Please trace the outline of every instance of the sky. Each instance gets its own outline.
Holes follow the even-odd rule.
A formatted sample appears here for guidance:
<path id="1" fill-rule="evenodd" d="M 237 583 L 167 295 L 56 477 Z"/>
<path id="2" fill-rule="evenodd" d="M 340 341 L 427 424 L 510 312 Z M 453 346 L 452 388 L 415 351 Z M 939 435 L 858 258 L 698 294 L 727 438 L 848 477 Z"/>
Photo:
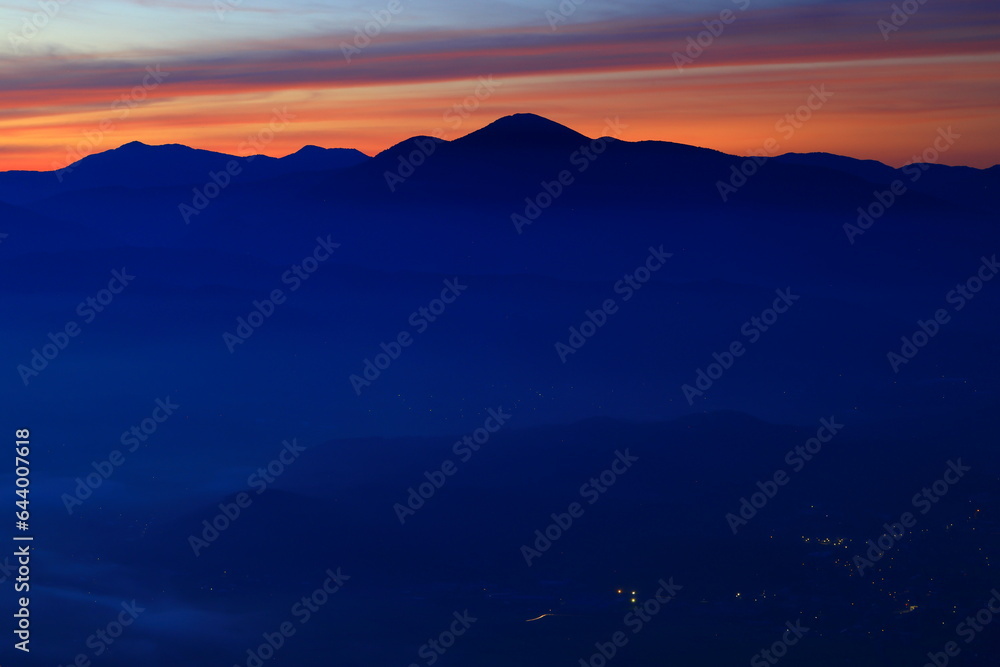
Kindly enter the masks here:
<path id="1" fill-rule="evenodd" d="M 514 112 L 535 112 L 593 137 L 602 135 L 608 118 L 619 118 L 623 139 L 673 141 L 739 154 L 826 151 L 901 166 L 919 157 L 947 129 L 960 137 L 939 161 L 983 168 L 1000 163 L 1000 7 L 995 0 L 914 0 L 908 2 L 765 0 L 570 0 L 459 2 L 452 0 L 345 2 L 254 0 L 39 0 L 19 3 L 0 2 L 0 170 L 49 170 L 135 140 L 150 144 L 176 143 L 233 154 L 246 154 L 248 137 L 256 141 L 253 152 L 282 157 L 306 145 L 355 148 L 372 155 L 416 134 L 455 139 Z"/>

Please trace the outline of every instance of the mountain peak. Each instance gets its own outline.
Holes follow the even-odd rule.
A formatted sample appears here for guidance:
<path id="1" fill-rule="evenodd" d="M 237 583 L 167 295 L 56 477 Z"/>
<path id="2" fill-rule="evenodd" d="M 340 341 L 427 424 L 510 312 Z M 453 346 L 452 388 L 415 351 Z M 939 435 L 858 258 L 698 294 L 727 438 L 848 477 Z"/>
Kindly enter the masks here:
<path id="1" fill-rule="evenodd" d="M 170 154 L 197 152 L 199 150 L 180 144 L 170 144 L 152 145 L 136 140 L 123 144 L 117 148 L 93 154 L 84 159 L 100 156 L 104 156 L 104 159 L 119 158 L 123 156 L 133 156 L 137 158 L 148 158 L 154 155 L 160 156 Z"/>
<path id="2" fill-rule="evenodd" d="M 532 113 L 518 113 L 502 117 L 491 123 L 485 129 L 491 128 L 495 131 L 532 132 L 574 132 L 567 127 L 542 116 Z"/>
<path id="3" fill-rule="evenodd" d="M 312 144 L 304 145 L 304 146 L 291 155 L 315 155 L 323 153 L 328 150 L 331 150 Z"/>
<path id="4" fill-rule="evenodd" d="M 590 141 L 588 137 L 554 121 L 532 113 L 518 113 L 500 118 L 481 129 L 458 139 L 455 143 L 471 145 L 520 146 L 553 147 L 551 146 L 577 145 L 585 141 Z"/>

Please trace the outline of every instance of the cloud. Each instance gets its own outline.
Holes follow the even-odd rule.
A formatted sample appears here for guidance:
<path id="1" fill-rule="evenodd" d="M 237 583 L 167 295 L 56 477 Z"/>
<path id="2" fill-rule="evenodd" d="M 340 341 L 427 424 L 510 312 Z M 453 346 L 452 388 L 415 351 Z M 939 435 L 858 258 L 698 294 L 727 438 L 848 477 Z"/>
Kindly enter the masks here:
<path id="1" fill-rule="evenodd" d="M 415 131 L 427 134 L 447 107 L 480 76 L 493 75 L 508 84 L 485 108 L 499 112 L 531 110 L 599 125 L 602 115 L 630 110 L 645 138 L 672 139 L 738 152 L 733 126 L 741 130 L 747 148 L 757 142 L 755 124 L 785 111 L 810 84 L 825 81 L 842 93 L 813 127 L 829 139 L 837 134 L 861 137 L 861 119 L 905 112 L 924 123 L 941 122 L 944 112 L 969 119 L 975 130 L 989 131 L 984 114 L 999 101 L 992 74 L 1000 57 L 1000 17 L 991 6 L 977 0 L 925 4 L 889 42 L 883 39 L 875 22 L 890 15 L 891 6 L 855 1 L 806 4 L 756 3 L 736 17 L 684 72 L 676 70 L 673 59 L 719 10 L 702 15 L 682 14 L 566 22 L 554 33 L 546 23 L 495 28 L 390 26 L 347 63 L 341 48 L 354 33 L 348 28 L 290 37 L 238 34 L 232 39 L 198 40 L 123 52 L 37 55 L 0 70 L 5 99 L 0 126 L 17 136 L 23 152 L 44 143 L 44 131 L 58 144 L 100 120 L 114 100 L 140 83 L 147 65 L 159 65 L 171 75 L 130 118 L 125 129 L 134 139 L 191 142 L 216 135 L 214 149 L 231 150 L 233 123 L 244 130 L 265 118 L 275 103 L 294 103 L 303 121 L 273 146 L 276 151 L 293 152 L 292 140 L 318 144 L 326 139 L 374 153 Z M 973 160 L 992 164 L 1000 146 L 986 142 Z M 462 129 L 469 132 L 493 118 L 471 118 Z M 897 147 L 874 158 L 898 159 L 906 152 Z M 701 114 L 700 129 L 681 121 L 689 114 Z M 918 144 L 925 128 L 900 141 Z M 630 10 L 640 14 L 649 7 L 637 2 Z"/>

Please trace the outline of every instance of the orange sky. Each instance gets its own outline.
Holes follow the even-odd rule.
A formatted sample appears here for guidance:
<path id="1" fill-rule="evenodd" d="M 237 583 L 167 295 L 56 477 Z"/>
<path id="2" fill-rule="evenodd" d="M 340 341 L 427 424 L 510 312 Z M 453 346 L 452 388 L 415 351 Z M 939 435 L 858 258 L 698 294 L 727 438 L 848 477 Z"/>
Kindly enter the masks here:
<path id="1" fill-rule="evenodd" d="M 950 127 L 961 137 L 940 161 L 986 168 L 1000 161 L 1000 33 L 997 12 L 983 14 L 980 2 L 928 3 L 886 41 L 875 23 L 889 12 L 879 3 L 855 2 L 734 10 L 735 20 L 680 72 L 673 59 L 719 10 L 696 16 L 611 19 L 564 24 L 553 32 L 548 25 L 483 28 L 428 28 L 387 31 L 348 63 L 339 47 L 345 36 L 249 37 L 226 41 L 159 44 L 85 53 L 54 49 L 1 60 L 0 169 L 53 170 L 85 155 L 137 140 L 150 144 L 175 143 L 237 154 L 248 136 L 260 137 L 261 153 L 282 157 L 308 144 L 357 148 L 371 155 L 409 136 L 431 133 L 454 139 L 513 112 L 534 112 L 595 137 L 601 133 L 605 117 L 616 116 L 627 126 L 621 138 L 667 140 L 745 155 L 775 138 L 782 152 L 826 151 L 902 165 L 931 144 L 939 127 Z M 265 130 L 276 108 L 295 118 L 272 138 Z M 806 110 L 813 86 L 833 94 Z M 797 111 L 804 122 L 778 125 L 782 118 Z M 159 84 L 147 72 L 148 66 L 163 72 Z"/>

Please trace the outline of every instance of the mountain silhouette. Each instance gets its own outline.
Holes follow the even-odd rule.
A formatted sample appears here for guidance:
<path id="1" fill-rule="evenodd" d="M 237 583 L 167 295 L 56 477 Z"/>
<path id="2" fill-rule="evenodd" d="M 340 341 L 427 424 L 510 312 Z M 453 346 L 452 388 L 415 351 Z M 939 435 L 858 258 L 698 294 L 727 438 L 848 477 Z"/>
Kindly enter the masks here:
<path id="1" fill-rule="evenodd" d="M 24 171 L 0 173 L 0 201 L 16 204 L 23 204 L 63 193 L 113 187 L 148 189 L 203 185 L 209 181 L 213 172 L 225 172 L 230 162 L 235 160 L 239 168 L 239 179 L 244 182 L 265 180 L 302 172 L 329 171 L 350 167 L 369 160 L 368 156 L 354 149 L 324 149 L 310 145 L 281 159 L 260 155 L 234 155 L 192 148 L 178 144 L 153 146 L 134 141 L 113 149 L 89 155 L 61 169 L 50 172 L 30 172 Z"/>
<path id="2" fill-rule="evenodd" d="M 563 169 L 574 171 L 592 167 L 608 191 L 642 199 L 671 196 L 677 206 L 715 204 L 719 198 L 718 183 L 731 181 L 733 167 L 741 165 L 744 159 L 707 149 L 659 141 L 611 141 L 600 161 L 580 155 L 593 139 L 558 123 L 529 112 L 506 116 L 451 142 L 429 137 L 412 137 L 370 158 L 353 148 L 327 149 L 309 145 L 283 158 L 218 153 L 174 144 L 153 147 L 136 141 L 85 157 L 62 170 L 51 172 L 0 172 L 0 201 L 22 206 L 62 193 L 109 187 L 148 189 L 201 185 L 235 159 L 240 167 L 239 183 L 259 182 L 301 173 L 303 184 L 311 180 L 304 175 L 340 171 L 341 175 L 326 174 L 314 183 L 333 194 L 380 194 L 388 174 L 408 173 L 408 167 L 420 166 L 399 190 L 421 191 L 424 198 L 436 190 L 460 197 L 472 188 L 482 195 L 520 189 L 527 183 L 555 178 Z M 884 185 L 901 176 L 909 186 L 911 177 L 879 162 L 821 153 L 789 154 L 770 159 L 769 165 L 751 178 L 742 199 L 755 201 L 843 199 L 854 187 L 871 194 L 870 185 Z M 910 188 L 929 197 L 985 212 L 1000 186 L 1000 165 L 985 170 L 930 165 Z M 600 188 L 587 188 L 595 200 L 605 198 Z"/>
<path id="3" fill-rule="evenodd" d="M 641 247 L 666 242 L 695 248 L 674 261 L 684 279 L 739 283 L 794 279 L 800 285 L 822 285 L 833 270 L 860 282 L 881 278 L 887 270 L 871 253 L 905 250 L 922 269 L 914 280 L 932 283 L 936 277 L 954 274 L 982 246 L 1000 242 L 991 209 L 1000 181 L 1000 170 L 928 165 L 914 183 L 907 170 L 830 154 L 785 155 L 756 165 L 755 161 L 708 149 L 661 141 L 608 141 L 599 155 L 589 150 L 593 139 L 535 114 L 514 114 L 450 142 L 428 137 L 412 137 L 370 158 L 357 151 L 308 146 L 284 158 L 230 155 L 176 145 L 150 146 L 136 142 L 82 159 L 60 178 L 53 172 L 0 172 L 0 201 L 16 206 L 7 213 L 10 229 L 38 229 L 33 216 L 90 232 L 81 247 L 133 246 L 237 250 L 271 262 L 293 261 L 300 252 L 298 237 L 286 232 L 290 220 L 301 234 L 320 233 L 334 220 L 357 265 L 376 270 L 527 272 L 561 278 L 613 278 Z M 856 254 L 845 231 L 895 178 L 905 179 L 907 190 L 864 236 L 852 239 L 864 249 Z M 188 207 L 233 160 L 240 169 L 205 207 L 184 219 L 179 207 Z M 453 243 L 494 249 L 486 256 L 452 252 Z M 14 243 L 14 234 L 4 248 L 6 253 L 25 253 L 38 246 Z M 569 254 L 560 250 L 571 235 L 577 237 Z M 789 256 L 779 239 L 800 249 Z M 736 184 L 723 200 L 720 184 Z M 733 241 L 720 247 L 712 240 L 721 237 Z"/>
<path id="4" fill-rule="evenodd" d="M 590 141 L 588 137 L 556 122 L 532 113 L 519 113 L 500 118 L 483 128 L 456 139 L 453 143 L 470 149 L 491 150 L 517 150 L 547 148 L 573 149 Z"/>
<path id="5" fill-rule="evenodd" d="M 0 172 L 0 297 L 9 305 L 0 352 L 5 409 L 34 435 L 32 486 L 46 551 L 46 587 L 32 600 L 50 664 L 65 663 L 123 599 L 150 609 L 106 655 L 107 665 L 258 664 L 245 656 L 338 566 L 352 577 L 277 658 L 288 664 L 313 664 L 319 654 L 357 665 L 406 664 L 454 611 L 468 609 L 483 619 L 446 658 L 456 664 L 565 664 L 568 645 L 585 657 L 621 625 L 627 602 L 611 593 L 626 586 L 648 596 L 658 578 L 675 576 L 686 587 L 620 664 L 734 664 L 771 641 L 788 618 L 816 619 L 815 635 L 796 650 L 803 664 L 839 664 L 836 650 L 880 665 L 920 659 L 919 633 L 955 634 L 939 620 L 955 608 L 978 610 L 991 574 L 982 539 L 996 528 L 997 405 L 1000 400 L 1000 281 L 988 279 L 1000 241 L 994 203 L 1000 170 L 924 165 L 901 169 L 833 154 L 788 154 L 763 161 L 662 141 L 597 140 L 533 114 L 514 114 L 452 141 L 413 136 L 375 155 L 310 145 L 280 159 L 134 142 L 86 157 L 62 172 Z M 832 560 L 833 540 L 848 559 L 960 455 L 974 468 L 890 555 L 877 587 Z M 799 471 L 790 462 L 824 422 L 843 425 Z M 875 656 L 870 631 L 889 619 L 897 640 Z M 235 505 L 266 469 L 274 480 L 236 515 Z M 756 514 L 735 536 L 725 515 L 748 508 Z M 68 514 L 65 499 L 97 481 L 92 497 Z M 279 458 L 286 438 L 307 448 L 292 464 Z M 209 520 L 220 534 L 196 556 L 190 538 L 207 535 Z M 162 424 L 151 410 L 159 398 L 179 407 Z M 553 542 L 529 567 L 521 546 Z M 624 449 L 638 459 L 624 473 L 609 466 Z M 137 450 L 121 453 L 130 429 L 148 436 Z M 607 490 L 591 504 L 581 491 L 596 480 Z M 111 293 L 115 273 L 135 276 L 123 290 Z M 777 470 L 789 473 L 788 487 L 771 494 Z M 719 626 L 737 628 L 718 654 Z M 906 349 L 907 360 L 895 369 L 886 354 Z M 875 212 L 855 236 L 860 210 Z M 396 504 L 416 508 L 403 525 Z M 574 501 L 585 511 L 564 525 Z M 906 599 L 922 611 L 898 615 Z M 997 653 L 984 635 L 977 651 Z"/>

